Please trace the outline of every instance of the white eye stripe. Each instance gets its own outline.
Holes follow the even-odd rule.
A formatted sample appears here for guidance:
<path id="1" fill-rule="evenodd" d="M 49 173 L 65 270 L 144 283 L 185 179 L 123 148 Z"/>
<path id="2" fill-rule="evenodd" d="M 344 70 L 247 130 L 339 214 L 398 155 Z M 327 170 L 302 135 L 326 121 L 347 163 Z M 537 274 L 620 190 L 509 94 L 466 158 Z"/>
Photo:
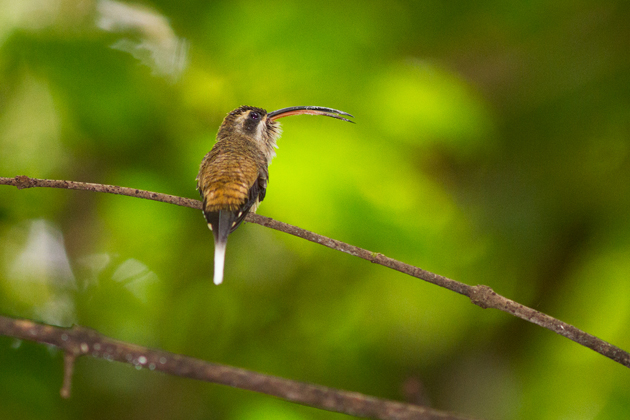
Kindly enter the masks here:
<path id="1" fill-rule="evenodd" d="M 264 141 L 265 132 L 266 128 L 266 124 L 261 121 L 257 126 L 256 131 L 256 140 L 260 141 Z"/>

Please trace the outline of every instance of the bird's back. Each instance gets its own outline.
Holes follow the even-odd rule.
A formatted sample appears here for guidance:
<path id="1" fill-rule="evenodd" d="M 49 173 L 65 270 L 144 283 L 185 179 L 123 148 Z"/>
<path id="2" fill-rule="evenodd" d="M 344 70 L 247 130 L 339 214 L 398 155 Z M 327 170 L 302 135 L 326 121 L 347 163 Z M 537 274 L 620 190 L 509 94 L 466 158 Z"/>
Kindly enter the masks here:
<path id="1" fill-rule="evenodd" d="M 237 211 L 250 200 L 250 190 L 257 181 L 261 172 L 266 172 L 266 165 L 264 161 L 264 156 L 251 145 L 249 140 L 241 138 L 233 138 L 231 139 L 217 142 L 211 151 L 203 159 L 198 177 L 198 187 L 203 199 L 205 212 L 213 212 L 221 210 Z M 261 170 L 264 164 L 264 171 Z"/>

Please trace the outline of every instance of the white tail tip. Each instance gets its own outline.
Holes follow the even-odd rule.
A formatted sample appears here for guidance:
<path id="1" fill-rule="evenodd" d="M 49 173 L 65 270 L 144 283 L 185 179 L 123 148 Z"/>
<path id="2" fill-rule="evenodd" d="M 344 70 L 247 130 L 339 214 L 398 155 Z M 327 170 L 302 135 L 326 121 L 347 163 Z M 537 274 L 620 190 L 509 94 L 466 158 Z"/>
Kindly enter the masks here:
<path id="1" fill-rule="evenodd" d="M 226 249 L 226 244 L 215 244 L 214 270 L 214 284 L 217 285 L 221 284 L 223 280 L 224 268 L 225 255 Z"/>

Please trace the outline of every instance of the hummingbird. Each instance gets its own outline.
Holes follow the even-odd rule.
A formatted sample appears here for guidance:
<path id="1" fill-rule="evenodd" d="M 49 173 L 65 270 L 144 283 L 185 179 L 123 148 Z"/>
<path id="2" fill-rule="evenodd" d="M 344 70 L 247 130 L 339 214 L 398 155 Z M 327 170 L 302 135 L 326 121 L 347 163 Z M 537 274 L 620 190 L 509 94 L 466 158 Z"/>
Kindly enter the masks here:
<path id="1" fill-rule="evenodd" d="M 269 176 L 268 166 L 275 155 L 276 142 L 282 133 L 278 119 L 289 116 L 306 114 L 326 116 L 354 123 L 341 115 L 354 118 L 351 114 L 330 108 L 315 106 L 298 106 L 280 109 L 269 113 L 261 108 L 249 106 L 241 106 L 228 114 L 220 126 L 215 144 L 209 153 L 203 158 L 197 178 L 197 186 L 203 202 L 203 213 L 214 238 L 214 284 L 222 284 L 226 248 L 228 235 L 240 225 L 249 212 L 254 212 L 265 197 Z"/>

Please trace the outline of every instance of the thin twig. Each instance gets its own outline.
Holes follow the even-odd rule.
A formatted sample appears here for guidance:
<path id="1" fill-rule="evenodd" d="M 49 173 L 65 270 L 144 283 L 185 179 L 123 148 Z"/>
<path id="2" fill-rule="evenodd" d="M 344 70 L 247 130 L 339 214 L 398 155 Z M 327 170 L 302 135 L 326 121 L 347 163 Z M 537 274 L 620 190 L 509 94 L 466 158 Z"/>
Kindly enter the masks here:
<path id="1" fill-rule="evenodd" d="M 625 366 L 630 368 L 630 354 L 619 348 L 571 325 L 497 294 L 490 287 L 483 285 L 471 286 L 373 252 L 326 237 L 303 229 L 256 214 L 249 214 L 245 220 L 290 234 L 398 271 L 445 288 L 470 298 L 473 303 L 481 307 L 498 309 L 557 333 L 599 353 Z M 129 188 L 115 186 L 58 180 L 47 180 L 18 176 L 13 178 L 0 178 L 0 185 L 11 185 L 19 188 L 44 187 L 73 189 L 112 193 L 154 200 L 201 210 L 201 201 L 175 196 Z"/>
<path id="2" fill-rule="evenodd" d="M 71 394 L 71 389 L 72 379 L 74 368 L 74 363 L 77 356 L 74 352 L 66 351 L 64 354 L 64 373 L 63 382 L 62 386 L 60 390 L 60 394 L 62 398 L 69 398 Z"/>
<path id="3" fill-rule="evenodd" d="M 216 364 L 193 358 L 160 350 L 152 349 L 112 339 L 90 329 L 78 326 L 64 328 L 41 324 L 28 320 L 0 316 L 0 334 L 26 340 L 49 344 L 64 350 L 65 354 L 64 382 L 61 392 L 62 396 L 67 397 L 70 391 L 70 379 L 75 358 L 84 355 L 130 364 L 138 368 L 160 371 L 168 374 L 245 389 L 281 398 L 288 401 L 325 410 L 357 416 L 388 420 L 464 420 L 469 418 L 420 406 L 376 398 L 354 392 L 350 392 L 281 378 L 224 365 Z"/>

